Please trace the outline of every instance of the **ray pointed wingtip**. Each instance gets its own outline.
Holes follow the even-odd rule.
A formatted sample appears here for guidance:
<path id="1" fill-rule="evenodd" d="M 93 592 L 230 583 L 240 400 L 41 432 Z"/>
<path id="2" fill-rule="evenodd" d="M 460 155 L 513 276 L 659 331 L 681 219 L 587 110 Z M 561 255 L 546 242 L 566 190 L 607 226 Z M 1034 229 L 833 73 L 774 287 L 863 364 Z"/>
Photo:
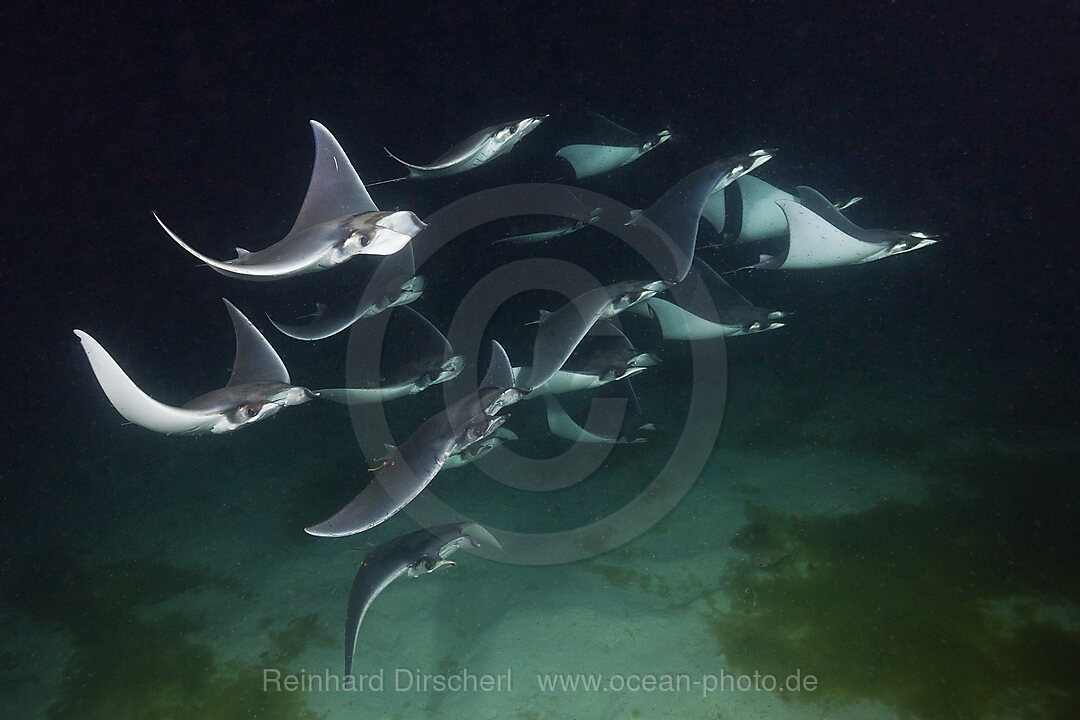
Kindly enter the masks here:
<path id="1" fill-rule="evenodd" d="M 312 132 L 314 140 L 316 144 L 316 150 L 324 144 L 325 139 L 330 139 L 336 142 L 336 140 L 327 127 L 317 120 L 311 119 L 309 122 L 309 126 Z"/>
<path id="2" fill-rule="evenodd" d="M 89 343 L 95 343 L 94 339 L 89 334 L 84 331 L 80 329 L 73 329 L 73 333 L 79 340 L 81 345 L 85 346 Z"/>
<path id="3" fill-rule="evenodd" d="M 168 236 L 180 245 L 186 250 L 193 252 L 191 248 L 173 231 L 166 225 L 156 211 L 152 211 L 153 217 Z"/>
<path id="4" fill-rule="evenodd" d="M 333 527 L 324 522 L 304 528 L 304 532 L 314 537 L 328 537 L 328 538 L 345 536 L 353 533 L 342 533 L 333 529 Z"/>
<path id="5" fill-rule="evenodd" d="M 268 321 L 277 331 L 286 336 L 298 340 L 303 340 L 307 339 L 297 335 L 295 331 L 290 329 L 290 326 L 278 323 L 274 318 L 267 313 L 264 313 Z"/>
<path id="6" fill-rule="evenodd" d="M 223 297 L 221 299 L 231 317 L 235 320 L 239 319 L 243 322 L 254 327 L 246 316 L 230 301 L 227 298 Z"/>
<path id="7" fill-rule="evenodd" d="M 472 523 L 463 528 L 463 533 L 480 545 L 488 545 L 499 551 L 503 550 L 502 545 L 492 533 L 482 526 L 476 523 Z"/>

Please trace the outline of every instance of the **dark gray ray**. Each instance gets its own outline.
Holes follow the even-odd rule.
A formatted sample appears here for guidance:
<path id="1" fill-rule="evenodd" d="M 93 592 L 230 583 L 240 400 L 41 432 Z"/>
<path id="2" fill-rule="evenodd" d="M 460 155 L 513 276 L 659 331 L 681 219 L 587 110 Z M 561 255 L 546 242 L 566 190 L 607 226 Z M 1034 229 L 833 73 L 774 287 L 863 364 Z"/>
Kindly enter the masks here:
<path id="1" fill-rule="evenodd" d="M 476 461 L 485 456 L 507 441 L 518 440 L 518 436 L 505 427 L 501 427 L 488 436 L 451 455 L 443 465 L 443 470 L 458 468 Z"/>
<path id="2" fill-rule="evenodd" d="M 726 282 L 705 261 L 695 258 L 694 265 L 698 270 L 708 294 L 714 317 L 709 319 L 660 298 L 652 298 L 633 311 L 651 317 L 659 322 L 664 340 L 703 340 L 715 338 L 739 336 L 783 327 L 784 323 L 779 322 L 787 313 L 754 306 Z"/>
<path id="3" fill-rule="evenodd" d="M 525 385 L 526 391 L 532 391 L 546 383 L 563 365 L 584 337 L 600 319 L 608 318 L 654 295 L 667 287 L 664 283 L 628 281 L 586 291 L 556 311 L 548 314 L 540 321 L 535 339 L 531 371 Z"/>
<path id="4" fill-rule="evenodd" d="M 496 341 L 492 341 L 492 352 L 487 370 L 478 387 L 482 390 L 488 388 L 497 388 L 506 389 L 514 387 L 514 377 L 510 361 L 502 345 Z"/>
<path id="5" fill-rule="evenodd" d="M 496 239 L 492 243 L 529 244 L 544 242 L 574 233 L 586 226 L 587 222 L 571 219 L 549 219 L 548 224 L 551 228 L 532 232 L 512 235 Z"/>
<path id="6" fill-rule="evenodd" d="M 466 544 L 478 548 L 485 545 L 500 550 L 500 544 L 486 529 L 474 523 L 454 523 L 421 530 L 399 537 L 377 546 L 368 552 L 356 573 L 350 593 L 346 615 L 345 646 L 345 676 L 352 676 L 356 642 L 360 626 L 374 600 L 396 579 L 402 576 L 417 577 L 444 567 L 453 567 L 455 563 L 446 558 Z"/>
<path id="7" fill-rule="evenodd" d="M 774 321 L 785 317 L 786 313 L 756 306 L 745 298 L 720 276 L 713 268 L 700 258 L 696 258 L 694 263 L 701 275 L 702 279 L 716 309 L 718 321 L 725 325 L 742 327 L 745 332 L 754 332 L 784 326 Z"/>
<path id="8" fill-rule="evenodd" d="M 311 322 L 300 324 L 280 323 L 268 316 L 271 323 L 282 333 L 295 339 L 310 341 L 328 338 L 350 327 L 360 319 L 371 317 L 390 308 L 407 305 L 420 297 L 426 284 L 424 278 L 416 275 L 411 242 L 398 252 L 383 258 L 362 289 L 360 300 L 348 302 L 341 301 L 318 303 L 316 312 L 310 316 Z"/>
<path id="9" fill-rule="evenodd" d="M 445 419 L 437 416 L 438 422 L 425 422 L 399 447 L 389 446 L 375 477 L 353 500 L 324 522 L 305 528 L 308 534 L 319 537 L 342 537 L 362 532 L 376 526 L 395 514 L 419 494 L 435 476 L 451 453 L 456 440 L 447 430 Z M 407 461 L 402 452 L 410 453 Z"/>
<path id="10" fill-rule="evenodd" d="M 603 214 L 602 210 L 590 204 L 585 204 L 577 188 L 562 185 L 554 187 L 569 211 L 569 216 L 553 216 L 548 214 L 534 215 L 525 215 L 514 218 L 513 234 L 493 241 L 493 243 L 525 244 L 542 242 L 574 233 L 598 221 Z"/>
<path id="11" fill-rule="evenodd" d="M 651 353 L 639 351 L 616 325 L 612 319 L 603 319 L 598 321 L 564 364 L 560 372 L 565 372 L 595 376 L 598 386 L 624 379 L 660 364 L 659 358 Z"/>
<path id="12" fill-rule="evenodd" d="M 761 164 L 771 156 L 767 151 L 756 151 L 748 154 L 714 162 L 688 175 L 673 186 L 648 208 L 634 215 L 627 225 L 637 225 L 649 231 L 650 235 L 645 241 L 656 248 L 650 259 L 660 274 L 660 279 L 671 285 L 681 282 L 689 271 L 694 254 L 700 218 L 706 202 L 712 194 Z"/>
<path id="13" fill-rule="evenodd" d="M 381 369 L 378 377 L 353 377 L 363 373 L 354 371 L 348 374 L 354 387 L 319 389 L 319 396 L 336 402 L 352 405 L 383 402 L 419 392 L 457 376 L 464 367 L 464 358 L 454 354 L 450 343 L 440 331 L 420 313 L 406 305 L 398 308 L 393 315 L 382 341 L 383 352 L 392 351 L 398 355 L 404 347 L 410 360 L 388 369 Z M 367 342 L 362 336 L 353 336 L 350 341 Z"/>
<path id="14" fill-rule="evenodd" d="M 352 501 L 326 521 L 304 529 L 311 535 L 322 537 L 341 537 L 365 531 L 385 521 L 406 506 L 428 485 L 451 455 L 494 432 L 505 421 L 505 417 L 490 417 L 480 409 L 475 396 L 468 396 L 423 423 L 399 447 L 389 446 L 375 477 Z M 468 415 L 469 422 L 462 421 Z"/>
<path id="15" fill-rule="evenodd" d="M 504 407 L 520 399 L 522 392 L 508 385 L 492 385 L 513 376 L 503 368 L 510 365 L 500 345 L 493 342 L 492 364 L 479 390 L 463 397 L 423 423 L 398 447 L 387 446 L 388 454 L 376 471 L 375 479 L 340 511 L 326 521 L 305 529 L 311 536 L 338 537 L 354 534 L 374 527 L 398 512 L 422 491 L 442 468 L 448 458 L 491 435 L 505 422 L 507 416 L 494 416 Z"/>

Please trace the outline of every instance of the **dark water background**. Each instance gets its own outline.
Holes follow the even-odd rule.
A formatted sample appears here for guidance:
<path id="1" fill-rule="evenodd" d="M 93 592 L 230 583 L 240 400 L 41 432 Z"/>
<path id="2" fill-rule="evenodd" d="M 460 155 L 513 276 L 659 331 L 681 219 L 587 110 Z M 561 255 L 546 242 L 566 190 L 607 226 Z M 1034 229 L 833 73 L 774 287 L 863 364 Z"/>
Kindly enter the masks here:
<path id="1" fill-rule="evenodd" d="M 632 206 L 644 206 L 670 183 L 711 159 L 766 145 L 782 151 L 760 174 L 785 189 L 805 182 L 834 197 L 868 196 L 853 215 L 860 224 L 925 230 L 943 236 L 937 247 L 864 268 L 799 276 L 742 276 L 735 284 L 754 301 L 776 307 L 798 306 L 800 330 L 745 351 L 748 361 L 772 364 L 790 378 L 812 365 L 820 382 L 829 382 L 829 366 L 901 368 L 910 375 L 912 404 L 935 392 L 965 396 L 989 385 L 1008 388 L 993 420 L 1003 438 L 1018 439 L 1049 427 L 1076 431 L 1079 298 L 1076 287 L 1080 107 L 1076 53 L 1080 16 L 1075 3 L 1037 2 L 997 4 L 861 3 L 823 11 L 802 3 L 578 3 L 561 8 L 528 4 L 283 3 L 265 7 L 216 3 L 115 4 L 104 10 L 30 2 L 8 11 L 2 36 L 4 149 L 2 321 L 6 365 L 1 537 L 7 578 L 43 549 L 78 550 L 107 535 L 111 514 L 132 511 L 160 488 L 140 487 L 130 469 L 166 462 L 106 406 L 71 329 L 94 333 L 144 385 L 183 392 L 219 385 L 231 361 L 231 331 L 218 299 L 225 295 L 256 316 L 259 302 L 283 302 L 271 289 L 248 287 L 199 267 L 162 234 L 149 212 L 157 209 L 181 235 L 212 256 L 227 257 L 233 244 L 259 247 L 288 230 L 307 184 L 312 157 L 307 119 L 317 118 L 335 133 L 365 180 L 398 175 L 382 145 L 408 158 L 427 159 L 478 127 L 527 115 L 593 109 L 641 130 L 670 125 L 678 139 L 601 188 Z M 489 176 L 376 188 L 375 201 L 431 212 L 450 199 L 493 183 L 549 179 L 525 142 Z M 230 457 L 296 462 L 347 438 L 283 416 L 273 429 L 254 428 L 227 439 Z M 341 358 L 292 344 L 279 348 L 296 377 L 333 374 Z M 206 451 L 208 440 L 176 439 L 175 456 Z M 299 449 L 281 442 L 283 429 L 303 439 Z M 86 467 L 101 468 L 97 483 L 84 483 Z"/>

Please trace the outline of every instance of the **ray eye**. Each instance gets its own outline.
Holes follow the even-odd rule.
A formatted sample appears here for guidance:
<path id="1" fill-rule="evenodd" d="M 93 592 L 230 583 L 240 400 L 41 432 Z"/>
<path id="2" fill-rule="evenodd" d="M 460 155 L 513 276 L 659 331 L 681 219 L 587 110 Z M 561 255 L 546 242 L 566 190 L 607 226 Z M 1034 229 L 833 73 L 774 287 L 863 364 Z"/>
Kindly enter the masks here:
<path id="1" fill-rule="evenodd" d="M 260 404 L 255 404 L 253 405 L 245 405 L 239 408 L 238 414 L 242 420 L 250 420 L 256 418 L 263 406 Z"/>

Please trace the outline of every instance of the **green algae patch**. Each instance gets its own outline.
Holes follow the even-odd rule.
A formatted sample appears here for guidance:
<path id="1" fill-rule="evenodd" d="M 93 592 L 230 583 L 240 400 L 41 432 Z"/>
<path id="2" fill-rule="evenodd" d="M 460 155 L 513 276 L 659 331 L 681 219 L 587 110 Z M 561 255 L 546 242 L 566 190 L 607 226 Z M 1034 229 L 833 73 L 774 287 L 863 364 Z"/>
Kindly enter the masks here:
<path id="1" fill-rule="evenodd" d="M 646 571 L 641 571 L 615 565 L 590 561 L 581 564 L 580 568 L 601 578 L 606 585 L 622 590 L 636 589 L 645 593 L 651 593 L 663 598 L 671 597 L 671 589 L 668 583 L 661 577 L 653 575 Z"/>
<path id="2" fill-rule="evenodd" d="M 269 630 L 269 637 L 274 651 L 267 656 L 272 663 L 288 663 L 298 657 L 307 647 L 310 643 L 314 642 L 323 647 L 333 647 L 336 643 L 334 638 L 322 628 L 319 622 L 317 612 L 295 619 L 291 623 L 281 630 Z"/>
<path id="3" fill-rule="evenodd" d="M 153 557 L 92 567 L 82 565 L 63 553 L 49 553 L 30 565 L 13 594 L 14 604 L 31 617 L 69 632 L 75 648 L 65 667 L 62 695 L 46 714 L 50 720 L 150 720 L 181 717 L 314 719 L 315 715 L 304 709 L 303 698 L 294 693 L 262 692 L 262 666 L 217 661 L 212 647 L 193 638 L 209 627 L 205 617 L 175 611 L 148 618 L 140 610 L 174 597 L 212 580 L 206 568 L 192 565 L 176 566 Z"/>
<path id="4" fill-rule="evenodd" d="M 815 675 L 817 691 L 783 695 L 786 700 L 835 704 L 865 700 L 886 704 L 908 719 L 982 718 L 1005 714 L 1025 718 L 1070 718 L 1080 699 L 1073 674 L 1080 665 L 1080 633 L 1040 617 L 1030 606 L 1075 606 L 1075 543 L 1032 544 L 1032 538 L 1055 542 L 1073 534 L 1075 517 L 1070 506 L 1056 505 L 1045 496 L 1020 492 L 1006 505 L 939 494 L 919 507 L 891 500 L 860 514 L 794 517 L 759 507 L 750 508 L 750 523 L 732 540 L 735 547 L 751 554 L 780 549 L 792 559 L 764 570 L 753 562 L 730 563 L 721 582 L 731 607 L 722 611 L 714 595 L 707 597 L 705 619 L 731 672 L 768 673 L 782 679 L 796 673 Z M 1007 616 L 989 611 L 991 603 L 1018 597 L 1027 599 L 1029 607 Z"/>

